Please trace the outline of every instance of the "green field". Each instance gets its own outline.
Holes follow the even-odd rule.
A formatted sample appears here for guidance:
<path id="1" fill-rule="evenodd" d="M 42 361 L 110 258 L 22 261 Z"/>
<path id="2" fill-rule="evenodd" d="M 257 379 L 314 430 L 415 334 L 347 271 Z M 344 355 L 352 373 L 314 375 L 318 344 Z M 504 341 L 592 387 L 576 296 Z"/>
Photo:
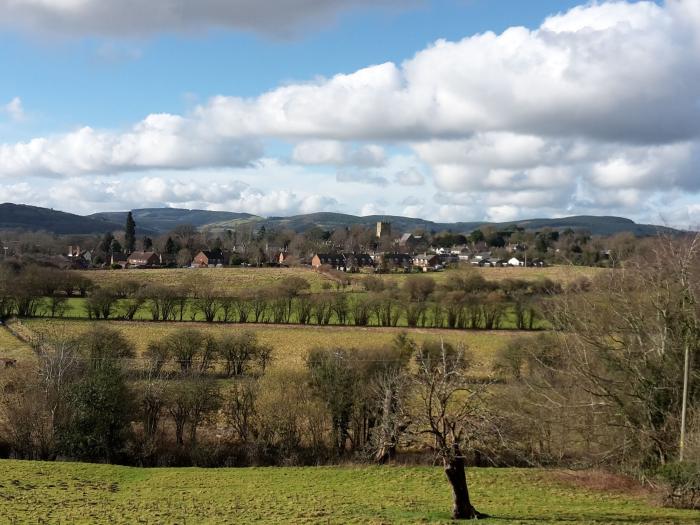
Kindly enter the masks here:
<path id="1" fill-rule="evenodd" d="M 441 469 L 426 467 L 341 467 L 206 469 L 146 469 L 88 464 L 25 462 L 4 460 L 0 462 L 0 523 L 103 524 L 163 523 L 174 524 L 306 523 L 360 524 L 417 523 L 448 523 L 451 507 L 450 491 Z M 698 512 L 668 509 L 653 505 L 643 494 L 619 491 L 590 489 L 562 481 L 564 473 L 530 469 L 471 469 L 469 473 L 473 501 L 478 509 L 491 515 L 493 523 L 532 524 L 697 523 Z"/>
<path id="2" fill-rule="evenodd" d="M 506 331 L 465 331 L 426 329 L 403 330 L 396 328 L 328 327 L 282 325 L 230 325 L 203 323 L 188 323 L 187 327 L 197 328 L 216 335 L 220 335 L 248 330 L 255 332 L 261 341 L 274 347 L 272 367 L 302 367 L 309 350 L 316 347 L 333 345 L 361 348 L 388 345 L 398 333 L 405 331 L 418 342 L 433 339 L 441 339 L 456 345 L 461 343 L 471 351 L 482 369 L 488 369 L 496 352 L 510 340 L 524 332 Z M 77 337 L 96 323 L 106 324 L 120 331 L 135 347 L 138 353 L 144 352 L 150 342 L 163 337 L 183 326 L 175 322 L 157 322 L 91 321 L 39 319 L 23 320 L 21 325 L 34 334 L 54 334 Z"/>

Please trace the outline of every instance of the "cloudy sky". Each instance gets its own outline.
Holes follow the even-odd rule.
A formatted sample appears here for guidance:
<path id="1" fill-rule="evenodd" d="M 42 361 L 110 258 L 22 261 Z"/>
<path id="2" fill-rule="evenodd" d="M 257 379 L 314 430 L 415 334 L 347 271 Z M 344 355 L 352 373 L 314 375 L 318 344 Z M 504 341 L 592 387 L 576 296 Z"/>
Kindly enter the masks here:
<path id="1" fill-rule="evenodd" d="M 631 1 L 509 0 L 67 0 L 0 0 L 0 200 L 47 206 L 78 213 L 160 206 L 217 209 L 277 216 L 328 210 L 359 214 L 399 214 L 437 220 L 495 220 L 587 214 L 627 216 L 639 221 L 696 227 L 700 222 L 700 0 Z"/>

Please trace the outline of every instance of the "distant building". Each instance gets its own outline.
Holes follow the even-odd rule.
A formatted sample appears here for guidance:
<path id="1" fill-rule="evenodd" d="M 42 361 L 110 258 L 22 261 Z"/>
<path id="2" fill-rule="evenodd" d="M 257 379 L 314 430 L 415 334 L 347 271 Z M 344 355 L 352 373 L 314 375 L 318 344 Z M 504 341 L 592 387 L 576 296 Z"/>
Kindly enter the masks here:
<path id="1" fill-rule="evenodd" d="M 201 251 L 193 258 L 192 266 L 201 268 L 212 267 L 226 264 L 226 257 L 224 252 L 220 249 L 214 249 L 212 250 Z"/>
<path id="2" fill-rule="evenodd" d="M 440 262 L 438 256 L 434 254 L 421 254 L 413 257 L 413 265 L 422 269 L 425 270 L 436 267 Z"/>
<path id="3" fill-rule="evenodd" d="M 391 223 L 382 221 L 377 223 L 376 228 L 376 237 L 381 240 L 386 239 L 391 239 L 392 235 Z"/>
<path id="4" fill-rule="evenodd" d="M 410 270 L 413 264 L 413 258 L 410 254 L 404 253 L 385 253 L 380 256 L 380 264 L 387 268 L 400 268 L 406 270 Z"/>
<path id="5" fill-rule="evenodd" d="M 162 261 L 159 255 L 154 252 L 149 252 L 137 251 L 131 253 L 127 259 L 127 265 L 133 267 L 152 267 L 160 265 Z"/>
<path id="6" fill-rule="evenodd" d="M 400 250 L 408 252 L 413 252 L 416 248 L 418 244 L 420 239 L 416 237 L 410 233 L 405 233 L 398 239 L 398 245 Z"/>
<path id="7" fill-rule="evenodd" d="M 314 255 L 311 261 L 311 266 L 317 268 L 324 266 L 329 266 L 337 270 L 353 272 L 365 267 L 372 267 L 374 264 L 370 255 L 363 253 L 358 254 L 352 253 L 346 253 L 344 254 L 318 254 Z"/>
<path id="8" fill-rule="evenodd" d="M 113 266 L 117 265 L 121 267 L 121 268 L 125 268 L 127 264 L 127 256 L 120 252 L 113 252 L 110 259 L 110 264 Z"/>

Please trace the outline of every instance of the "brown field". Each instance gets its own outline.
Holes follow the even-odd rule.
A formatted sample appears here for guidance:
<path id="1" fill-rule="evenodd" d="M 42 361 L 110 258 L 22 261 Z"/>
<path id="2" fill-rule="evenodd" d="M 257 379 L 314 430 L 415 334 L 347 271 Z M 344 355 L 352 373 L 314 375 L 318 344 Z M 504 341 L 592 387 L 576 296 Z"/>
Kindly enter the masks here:
<path id="1" fill-rule="evenodd" d="M 474 356 L 478 369 L 485 372 L 489 370 L 494 356 L 508 341 L 523 333 L 512 331 L 465 331 L 430 329 L 419 329 L 403 330 L 399 328 L 328 327 L 289 325 L 246 325 L 195 323 L 165 323 L 110 321 L 98 321 L 118 330 L 136 346 L 137 353 L 143 353 L 150 342 L 166 335 L 174 330 L 187 327 L 201 329 L 218 336 L 248 330 L 256 333 L 261 342 L 271 345 L 274 349 L 272 367 L 299 368 L 304 365 L 304 360 L 310 350 L 316 347 L 336 345 L 346 347 L 364 348 L 388 345 L 399 332 L 406 331 L 418 342 L 433 339 L 441 339 L 455 345 L 464 344 Z M 24 327 L 35 334 L 56 334 L 77 337 L 97 321 L 33 319 L 22 322 Z"/>
<path id="2" fill-rule="evenodd" d="M 192 269 L 175 268 L 171 269 L 147 269 L 103 270 L 85 271 L 79 273 L 87 277 L 99 286 L 108 286 L 131 280 L 146 284 L 155 284 L 171 286 L 179 286 L 184 285 L 194 278 L 201 277 L 210 279 L 221 292 L 229 292 L 265 288 L 278 283 L 285 278 L 293 276 L 304 278 L 310 283 L 312 291 L 321 291 L 323 282 L 334 283 L 331 279 L 318 272 L 308 268 L 202 268 Z"/>

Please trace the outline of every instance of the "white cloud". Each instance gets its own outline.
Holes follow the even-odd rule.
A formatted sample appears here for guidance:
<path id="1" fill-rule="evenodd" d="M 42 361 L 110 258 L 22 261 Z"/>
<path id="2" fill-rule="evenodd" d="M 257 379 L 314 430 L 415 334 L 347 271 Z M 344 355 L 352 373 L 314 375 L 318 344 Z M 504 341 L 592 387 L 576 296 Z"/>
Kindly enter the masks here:
<path id="1" fill-rule="evenodd" d="M 339 203 L 333 197 L 287 189 L 267 190 L 256 188 L 240 180 L 223 179 L 213 174 L 200 174 L 211 179 L 205 185 L 196 179 L 169 174 L 151 176 L 120 178 L 96 178 L 74 177 L 58 181 L 42 196 L 42 204 L 77 213 L 88 213 L 96 210 L 129 209 L 140 207 L 177 207 L 219 210 L 232 210 L 262 215 L 286 215 L 336 210 Z M 0 199 L 16 201 L 31 195 L 30 185 L 24 183 L 14 186 L 0 186 Z"/>
<path id="2" fill-rule="evenodd" d="M 163 31 L 189 31 L 218 27 L 285 35 L 308 24 L 325 24 L 340 12 L 363 7 L 406 7 L 415 3 L 404 0 L 275 0 L 273 9 L 268 3 L 254 0 L 187 0 L 183 1 L 163 0 L 0 0 L 0 24 L 10 27 L 27 28 L 41 32 L 87 35 L 140 35 Z"/>
<path id="3" fill-rule="evenodd" d="M 8 103 L 2 107 L 0 113 L 4 113 L 14 122 L 21 122 L 25 120 L 26 116 L 23 106 L 21 98 L 15 97 Z"/>
<path id="4" fill-rule="evenodd" d="M 7 144 L 0 145 L 0 165 L 2 173 L 6 176 L 37 175 L 57 176 L 100 173 L 104 174 L 158 168 L 169 168 L 182 169 L 206 166 L 244 166 L 260 158 L 263 149 L 257 141 L 247 140 L 229 140 L 210 135 L 201 123 L 180 116 L 165 114 L 152 114 L 128 131 L 123 133 L 96 130 L 86 126 L 71 133 L 45 138 L 37 138 L 25 143 Z"/>
<path id="5" fill-rule="evenodd" d="M 389 62 L 312 83 L 287 85 L 250 100 L 219 96 L 199 110 L 220 134 L 235 136 L 252 134 L 333 139 L 431 139 L 437 137 L 468 137 L 474 133 L 499 132 L 538 137 L 585 137 L 597 140 L 636 143 L 669 142 L 697 137 L 700 130 L 700 107 L 695 87 L 700 79 L 700 46 L 696 45 L 700 24 L 700 17 L 691 18 L 682 8 L 696 0 L 675 0 L 663 7 L 650 2 L 606 4 L 591 4 L 547 20 L 539 29 L 511 28 L 501 34 L 485 33 L 454 42 L 439 41 L 399 66 Z M 536 148 L 536 144 L 523 144 L 522 148 Z"/>

